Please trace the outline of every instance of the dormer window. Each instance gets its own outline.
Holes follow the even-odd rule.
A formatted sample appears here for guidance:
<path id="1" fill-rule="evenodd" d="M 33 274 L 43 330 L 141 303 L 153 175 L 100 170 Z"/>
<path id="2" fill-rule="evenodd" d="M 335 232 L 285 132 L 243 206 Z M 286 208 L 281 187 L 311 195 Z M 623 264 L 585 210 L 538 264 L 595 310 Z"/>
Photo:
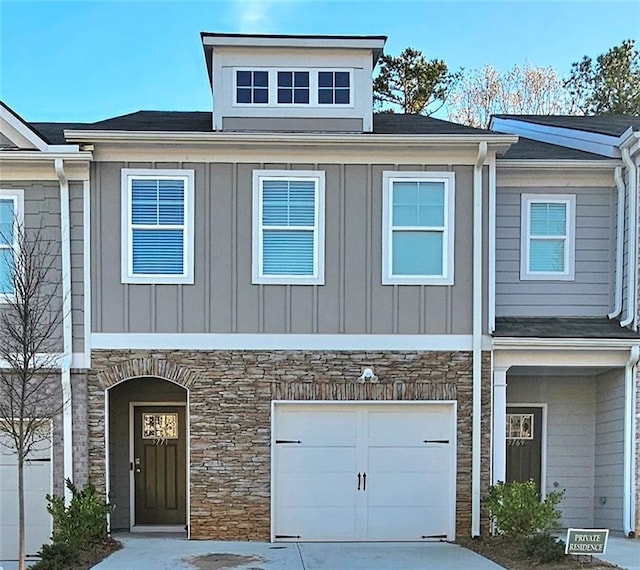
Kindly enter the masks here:
<path id="1" fill-rule="evenodd" d="M 268 104 L 269 100 L 269 71 L 236 70 L 236 91 L 237 103 L 244 104 Z"/>
<path id="2" fill-rule="evenodd" d="M 310 92 L 309 75 L 309 71 L 277 71 L 278 83 L 278 93 L 277 100 L 279 104 L 309 104 L 309 96 Z"/>
<path id="3" fill-rule="evenodd" d="M 320 71 L 318 74 L 318 104 L 350 105 L 350 75 L 349 71 Z"/>

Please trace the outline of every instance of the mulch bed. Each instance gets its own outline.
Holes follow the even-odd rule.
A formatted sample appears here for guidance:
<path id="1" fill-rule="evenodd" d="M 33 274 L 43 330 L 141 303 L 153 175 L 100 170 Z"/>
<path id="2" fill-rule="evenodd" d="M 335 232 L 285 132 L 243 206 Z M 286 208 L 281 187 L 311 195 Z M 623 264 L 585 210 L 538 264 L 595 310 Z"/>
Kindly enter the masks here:
<path id="1" fill-rule="evenodd" d="M 95 544 L 90 550 L 81 552 L 79 556 L 78 561 L 74 566 L 74 570 L 88 570 L 94 566 L 114 552 L 122 548 L 122 544 L 118 541 L 110 537 L 109 537 L 102 542 Z"/>
<path id="2" fill-rule="evenodd" d="M 479 540 L 465 539 L 459 539 L 455 541 L 462 546 L 476 552 L 509 570 L 530 570 L 536 568 L 547 570 L 572 570 L 577 569 L 600 570 L 610 570 L 618 567 L 593 557 L 567 555 L 560 561 L 542 564 L 527 558 L 520 545 L 503 537 L 490 537 Z"/>

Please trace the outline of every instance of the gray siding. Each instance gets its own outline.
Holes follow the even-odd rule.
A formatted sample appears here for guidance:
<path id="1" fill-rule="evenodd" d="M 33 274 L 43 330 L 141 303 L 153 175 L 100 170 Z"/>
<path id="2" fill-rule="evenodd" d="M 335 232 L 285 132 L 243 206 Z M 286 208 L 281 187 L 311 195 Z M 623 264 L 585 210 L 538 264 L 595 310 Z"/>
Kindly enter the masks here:
<path id="1" fill-rule="evenodd" d="M 54 306 L 62 312 L 61 238 L 60 211 L 60 190 L 57 182 L 0 182 L 0 187 L 4 189 L 24 189 L 25 227 L 27 231 L 42 228 L 44 239 L 52 241 L 52 251 L 56 254 L 51 279 L 54 280 L 58 295 Z M 73 339 L 72 352 L 81 352 L 84 348 L 84 311 L 83 202 L 83 190 L 82 183 L 70 183 L 71 258 Z M 56 339 L 56 350 L 62 350 L 62 330 L 60 326 Z"/>
<path id="2" fill-rule="evenodd" d="M 562 513 L 561 523 L 563 527 L 589 527 L 594 521 L 594 451 L 595 444 L 596 384 L 594 378 L 584 378 L 571 376 L 553 377 L 525 376 L 516 376 L 508 375 L 507 403 L 544 403 L 548 405 L 547 424 L 546 491 L 566 489 L 564 498 L 560 506 Z"/>
<path id="3" fill-rule="evenodd" d="M 594 526 L 622 531 L 622 517 L 624 458 L 623 440 L 624 436 L 624 371 L 618 371 L 598 376 L 596 384 L 595 467 L 594 509 Z"/>
<path id="4" fill-rule="evenodd" d="M 280 132 L 363 132 L 363 120 L 358 118 L 296 118 L 264 117 L 223 117 L 223 131 L 249 131 Z"/>
<path id="5" fill-rule="evenodd" d="M 93 327 L 95 332 L 222 333 L 277 333 L 470 334 L 472 314 L 472 167 L 402 165 L 402 170 L 455 170 L 456 176 L 455 286 L 381 286 L 382 171 L 400 168 L 393 164 L 359 165 L 320 164 L 140 163 L 100 163 L 94 166 L 92 193 L 92 238 Z M 189 168 L 195 170 L 195 283 L 191 285 L 146 285 L 121 283 L 120 176 L 123 167 Z M 325 286 L 255 285 L 251 284 L 252 174 L 254 169 L 290 169 L 318 169 L 326 172 L 326 207 Z"/>
<path id="6" fill-rule="evenodd" d="M 613 283 L 615 271 L 615 238 L 611 230 L 615 225 L 615 191 L 611 188 L 533 188 L 523 187 L 501 187 L 497 188 L 496 227 L 496 316 L 604 316 L 611 310 Z M 576 194 L 575 281 L 520 281 L 520 259 L 521 197 L 522 193 L 561 194 Z"/>

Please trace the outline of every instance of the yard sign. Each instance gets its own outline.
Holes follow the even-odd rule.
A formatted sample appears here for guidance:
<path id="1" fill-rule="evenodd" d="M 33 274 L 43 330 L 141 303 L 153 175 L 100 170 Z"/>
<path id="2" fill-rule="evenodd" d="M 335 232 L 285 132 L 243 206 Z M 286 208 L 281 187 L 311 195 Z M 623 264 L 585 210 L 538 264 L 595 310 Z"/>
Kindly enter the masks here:
<path id="1" fill-rule="evenodd" d="M 567 537 L 566 541 L 565 554 L 582 555 L 604 554 L 608 537 L 609 529 L 573 529 L 569 528 L 567 532 Z"/>

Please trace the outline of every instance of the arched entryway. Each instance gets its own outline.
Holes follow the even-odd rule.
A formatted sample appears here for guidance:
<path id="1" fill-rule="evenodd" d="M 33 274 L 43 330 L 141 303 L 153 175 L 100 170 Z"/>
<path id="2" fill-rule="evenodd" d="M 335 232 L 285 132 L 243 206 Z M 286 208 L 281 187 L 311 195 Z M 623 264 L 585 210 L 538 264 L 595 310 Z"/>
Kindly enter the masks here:
<path id="1" fill-rule="evenodd" d="M 106 481 L 110 500 L 115 506 L 111 519 L 111 529 L 149 532 L 182 531 L 187 530 L 189 509 L 188 482 L 188 446 L 189 442 L 188 389 L 174 380 L 148 375 L 121 380 L 106 389 L 107 422 L 105 427 L 106 453 Z"/>

